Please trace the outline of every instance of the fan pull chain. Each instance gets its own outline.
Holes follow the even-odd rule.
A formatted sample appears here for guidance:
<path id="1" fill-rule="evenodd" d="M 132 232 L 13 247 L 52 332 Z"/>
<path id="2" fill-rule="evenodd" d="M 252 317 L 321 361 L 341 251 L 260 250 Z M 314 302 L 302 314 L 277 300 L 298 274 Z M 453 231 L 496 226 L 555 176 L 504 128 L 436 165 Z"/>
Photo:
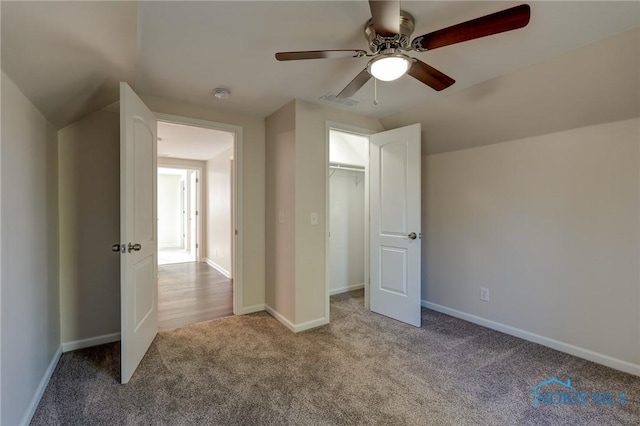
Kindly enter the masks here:
<path id="1" fill-rule="evenodd" d="M 378 105 L 377 94 L 377 80 L 374 76 L 374 99 L 373 104 L 377 106 Z"/>

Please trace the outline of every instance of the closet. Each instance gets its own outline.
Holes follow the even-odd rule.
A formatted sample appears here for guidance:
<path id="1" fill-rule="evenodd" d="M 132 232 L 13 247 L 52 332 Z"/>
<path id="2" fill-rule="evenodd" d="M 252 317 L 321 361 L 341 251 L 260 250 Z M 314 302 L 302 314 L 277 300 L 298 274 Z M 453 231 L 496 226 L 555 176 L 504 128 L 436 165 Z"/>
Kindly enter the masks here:
<path id="1" fill-rule="evenodd" d="M 365 234 L 366 230 L 365 199 L 365 178 L 368 166 L 369 146 L 369 141 L 367 136 L 343 132 L 331 128 L 329 144 L 329 205 L 330 236 L 329 253 L 330 291 L 331 295 L 363 288 L 365 279 Z"/>

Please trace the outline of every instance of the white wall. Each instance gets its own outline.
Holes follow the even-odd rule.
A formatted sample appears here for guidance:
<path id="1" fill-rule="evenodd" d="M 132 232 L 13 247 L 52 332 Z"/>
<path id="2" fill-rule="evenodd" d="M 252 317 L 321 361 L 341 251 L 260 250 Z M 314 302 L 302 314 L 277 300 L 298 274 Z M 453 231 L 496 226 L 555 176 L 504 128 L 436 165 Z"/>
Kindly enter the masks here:
<path id="1" fill-rule="evenodd" d="M 295 127 L 295 100 L 288 104 L 266 118 L 266 218 L 266 307 L 281 316 L 290 323 L 295 323 L 295 182 L 295 146 L 296 142 Z"/>
<path id="2" fill-rule="evenodd" d="M 102 110 L 92 114 L 58 131 L 60 235 L 61 325 L 62 342 L 67 343 L 116 334 L 113 339 L 117 340 L 120 329 L 120 254 L 111 252 L 111 245 L 120 242 L 120 185 L 119 174 L 120 136 L 119 113 Z"/>
<path id="3" fill-rule="evenodd" d="M 314 104 L 295 99 L 266 119 L 267 161 L 266 221 L 267 301 L 271 313 L 293 331 L 299 331 L 328 323 L 329 308 L 326 285 L 327 219 L 327 122 L 334 122 L 365 129 L 382 130 L 379 121 L 343 110 Z M 310 218 L 313 212 L 317 215 L 318 223 L 312 226 Z M 279 221 L 280 211 L 285 213 L 285 224 Z"/>
<path id="4" fill-rule="evenodd" d="M 330 282 L 330 289 L 332 294 L 350 290 L 355 286 L 363 285 L 365 280 L 364 271 L 365 266 L 364 249 L 365 216 L 364 211 L 364 172 L 358 172 L 342 170 L 335 170 L 330 178 L 330 256 L 329 260 L 331 273 Z"/>
<path id="5" fill-rule="evenodd" d="M 166 174 L 158 173 L 158 244 L 159 248 L 166 248 L 170 247 L 175 248 L 182 247 L 182 212 L 181 205 L 182 183 L 185 177 L 175 174 Z"/>
<path id="6" fill-rule="evenodd" d="M 231 185 L 232 174 L 231 161 L 233 154 L 233 147 L 207 161 L 207 179 L 208 183 L 207 210 L 207 241 L 208 253 L 207 258 L 219 269 L 228 276 L 231 276 L 232 268 L 231 244 L 232 212 L 231 204 L 232 200 Z"/>
<path id="7" fill-rule="evenodd" d="M 636 118 L 465 150 L 428 156 L 423 161 L 423 298 L 433 304 L 540 336 L 560 342 L 563 350 L 580 349 L 579 355 L 640 375 L 640 281 L 638 265 L 640 254 L 640 162 L 640 119 Z M 490 303 L 478 299 L 481 285 L 490 289 Z"/>
<path id="8" fill-rule="evenodd" d="M 1 384 L 1 425 L 12 425 L 28 423 L 60 353 L 60 317 L 58 272 L 57 143 L 55 130 L 2 71 L 1 78 L 1 207 L 1 266 Z"/>
<path id="9" fill-rule="evenodd" d="M 296 114 L 295 180 L 296 226 L 295 238 L 296 270 L 296 324 L 319 324 L 328 319 L 326 315 L 328 311 L 328 301 L 326 297 L 326 219 L 326 186 L 327 160 L 326 155 L 327 121 L 374 131 L 384 130 L 378 120 L 360 115 L 341 109 L 328 107 L 296 100 Z M 319 225 L 310 225 L 310 212 L 318 212 Z"/>

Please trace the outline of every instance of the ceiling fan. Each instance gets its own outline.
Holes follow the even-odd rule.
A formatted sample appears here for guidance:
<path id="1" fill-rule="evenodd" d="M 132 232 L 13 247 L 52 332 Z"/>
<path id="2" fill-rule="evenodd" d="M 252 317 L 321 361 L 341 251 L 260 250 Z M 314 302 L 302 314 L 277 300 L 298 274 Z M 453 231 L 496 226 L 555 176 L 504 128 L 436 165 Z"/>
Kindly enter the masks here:
<path id="1" fill-rule="evenodd" d="M 331 58 L 357 58 L 370 57 L 368 64 L 336 97 L 347 98 L 353 96 L 372 76 L 381 81 L 391 81 L 408 74 L 437 91 L 443 90 L 455 83 L 454 79 L 418 59 L 410 57 L 403 52 L 413 51 L 422 52 L 458 43 L 525 27 L 530 21 L 530 6 L 526 4 L 517 6 L 416 37 L 410 43 L 410 37 L 414 30 L 414 19 L 409 13 L 400 10 L 400 0 L 379 1 L 369 0 L 372 18 L 365 24 L 364 33 L 372 53 L 357 49 L 280 52 L 275 54 L 276 60 L 282 61 Z"/>

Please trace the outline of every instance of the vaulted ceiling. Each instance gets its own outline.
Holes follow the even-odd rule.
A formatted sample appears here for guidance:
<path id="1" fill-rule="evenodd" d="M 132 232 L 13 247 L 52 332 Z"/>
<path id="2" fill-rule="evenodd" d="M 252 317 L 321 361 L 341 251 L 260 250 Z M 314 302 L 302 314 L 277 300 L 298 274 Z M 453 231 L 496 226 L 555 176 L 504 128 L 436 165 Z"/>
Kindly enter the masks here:
<path id="1" fill-rule="evenodd" d="M 293 98 L 332 105 L 374 117 L 386 117 L 486 81 L 553 58 L 640 25 L 640 2 L 579 2 L 573 1 L 531 2 L 531 23 L 523 29 L 413 55 L 453 77 L 457 83 L 442 92 L 437 92 L 406 76 L 397 81 L 378 84 L 379 105 L 373 105 L 373 80 L 369 81 L 354 97 L 358 105 L 347 107 L 319 99 L 329 93 L 337 94 L 366 64 L 367 58 L 278 62 L 273 58 L 276 51 L 332 49 L 368 49 L 362 29 L 370 14 L 367 1 L 337 2 L 312 1 L 154 2 L 3 2 L 1 6 L 1 30 L 2 68 L 53 124 L 61 128 L 80 117 L 118 100 L 118 81 L 127 81 L 140 94 L 266 117 Z M 404 1 L 401 8 L 414 15 L 416 21 L 415 36 L 510 7 L 520 2 L 462 2 Z M 214 87 L 228 87 L 232 93 L 229 100 L 218 100 L 211 95 Z"/>

